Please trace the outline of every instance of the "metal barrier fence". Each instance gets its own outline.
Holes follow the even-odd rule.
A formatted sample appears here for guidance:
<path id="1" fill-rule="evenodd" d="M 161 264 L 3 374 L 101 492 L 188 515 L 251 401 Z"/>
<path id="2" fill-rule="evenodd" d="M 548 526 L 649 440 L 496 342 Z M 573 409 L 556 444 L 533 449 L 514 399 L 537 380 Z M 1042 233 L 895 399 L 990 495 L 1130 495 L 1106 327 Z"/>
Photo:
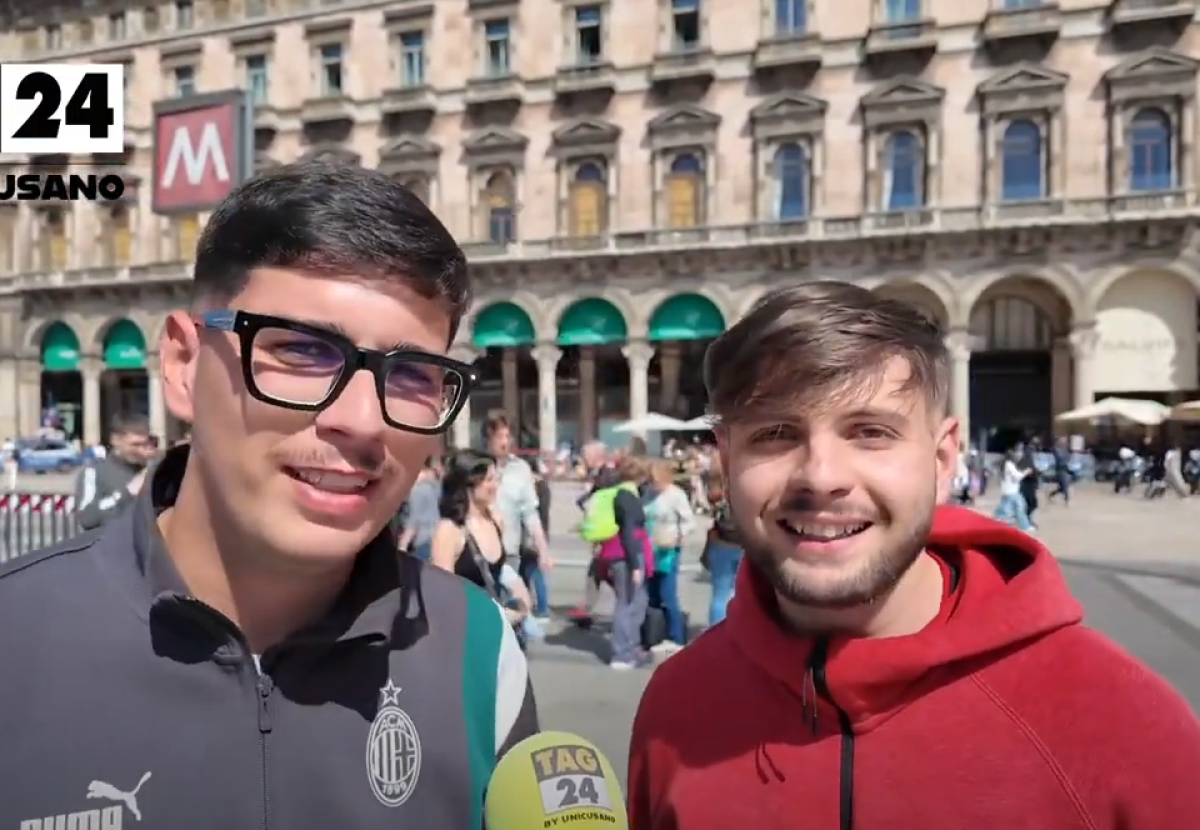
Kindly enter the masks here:
<path id="1" fill-rule="evenodd" d="M 14 492 L 0 495 L 0 564 L 28 553 L 70 538 L 79 532 L 74 513 L 74 500 L 71 496 Z"/>

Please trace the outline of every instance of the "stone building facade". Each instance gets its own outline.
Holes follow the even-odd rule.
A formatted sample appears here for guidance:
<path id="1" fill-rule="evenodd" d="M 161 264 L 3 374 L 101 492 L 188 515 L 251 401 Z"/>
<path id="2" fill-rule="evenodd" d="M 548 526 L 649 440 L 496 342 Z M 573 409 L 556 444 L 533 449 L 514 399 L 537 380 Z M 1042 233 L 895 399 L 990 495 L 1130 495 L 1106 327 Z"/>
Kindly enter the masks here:
<path id="1" fill-rule="evenodd" d="M 179 0 L 162 4 L 38 5 L 4 23 L 0 49 L 23 60 L 121 62 L 127 65 L 127 153 L 114 161 L 127 176 L 127 199 L 118 205 L 0 203 L 0 435 L 30 432 L 46 405 L 74 396 L 77 434 L 98 442 L 113 409 L 141 405 L 161 432 L 169 431 L 153 364 L 163 312 L 184 301 L 189 261 L 204 215 L 156 217 L 149 203 L 151 104 L 163 98 L 242 87 L 254 97 L 259 168 L 314 156 L 380 167 L 418 191 L 462 241 L 473 263 L 479 297 L 454 352 L 478 359 L 486 382 L 473 410 L 500 405 L 516 415 L 531 443 L 545 448 L 606 433 L 617 420 L 655 410 L 686 417 L 703 405 L 695 384 L 703 343 L 772 287 L 818 278 L 847 279 L 913 300 L 944 325 L 955 358 L 953 408 L 975 427 L 1047 431 L 1054 413 L 1112 393 L 1182 400 L 1197 388 L 1198 209 L 1196 3 L 962 0 L 397 0 L 385 3 L 302 0 Z M 454 440 L 470 441 L 472 418 L 463 417 Z M 29 160 L 3 158 L 10 173 Z"/>

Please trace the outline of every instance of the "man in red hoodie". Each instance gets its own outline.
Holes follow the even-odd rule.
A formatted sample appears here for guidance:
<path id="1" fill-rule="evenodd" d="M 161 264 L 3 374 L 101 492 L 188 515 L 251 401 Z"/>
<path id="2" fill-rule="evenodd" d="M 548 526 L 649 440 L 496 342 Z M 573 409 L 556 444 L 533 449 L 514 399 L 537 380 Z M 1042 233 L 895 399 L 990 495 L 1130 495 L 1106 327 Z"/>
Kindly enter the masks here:
<path id="1" fill-rule="evenodd" d="M 1051 554 L 1028 535 L 960 508 L 939 507 L 948 497 L 961 435 L 947 412 L 949 361 L 941 334 L 914 309 L 847 283 L 817 282 L 770 293 L 709 348 L 704 368 L 729 498 L 746 556 L 727 618 L 657 670 L 641 702 L 633 729 L 629 789 L 632 830 L 1194 830 L 1200 826 L 1200 724 L 1183 699 L 1145 666 L 1081 622 L 1082 614 Z"/>

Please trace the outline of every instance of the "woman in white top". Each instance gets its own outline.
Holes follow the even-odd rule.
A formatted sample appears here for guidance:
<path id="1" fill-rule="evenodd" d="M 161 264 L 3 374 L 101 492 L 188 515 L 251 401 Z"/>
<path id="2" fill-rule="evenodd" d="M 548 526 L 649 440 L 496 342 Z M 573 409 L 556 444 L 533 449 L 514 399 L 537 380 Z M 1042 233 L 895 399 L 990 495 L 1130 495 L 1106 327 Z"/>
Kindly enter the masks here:
<path id="1" fill-rule="evenodd" d="M 1026 503 L 1021 492 L 1021 483 L 1027 475 L 1036 473 L 1036 471 L 1022 469 L 1018 463 L 1019 454 L 1014 447 L 1006 453 L 1001 473 L 1000 492 L 1000 501 L 993 516 L 998 520 L 1013 524 L 1027 533 L 1033 530 L 1033 526 L 1029 518 Z"/>
<path id="2" fill-rule="evenodd" d="M 682 547 L 696 525 L 695 515 L 687 495 L 675 482 L 675 469 L 672 462 L 663 459 L 654 461 L 651 468 L 650 485 L 645 502 L 648 529 L 655 551 L 655 572 L 647 582 L 649 607 L 659 609 L 666 619 L 666 639 L 652 649 L 659 653 L 674 654 L 686 641 L 686 624 L 681 610 L 678 581 Z"/>

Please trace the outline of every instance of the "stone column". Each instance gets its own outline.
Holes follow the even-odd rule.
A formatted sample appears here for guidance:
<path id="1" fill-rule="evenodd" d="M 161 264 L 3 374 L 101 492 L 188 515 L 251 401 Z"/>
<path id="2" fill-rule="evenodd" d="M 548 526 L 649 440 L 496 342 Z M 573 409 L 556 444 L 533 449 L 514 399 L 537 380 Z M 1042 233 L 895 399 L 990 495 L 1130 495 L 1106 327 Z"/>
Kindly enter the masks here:
<path id="1" fill-rule="evenodd" d="M 468 448 L 472 445 L 471 434 L 471 415 L 470 398 L 468 397 L 451 428 L 451 444 L 456 448 Z M 478 350 L 466 345 L 456 345 L 450 349 L 450 356 L 457 360 L 467 363 L 474 363 L 479 354 Z"/>
<path id="2" fill-rule="evenodd" d="M 677 342 L 665 342 L 660 345 L 660 391 L 658 408 L 660 413 L 669 416 L 674 416 L 679 393 L 679 381 L 681 368 L 682 352 L 681 344 Z"/>
<path id="3" fill-rule="evenodd" d="M 39 357 L 29 357 L 20 361 L 18 373 L 19 382 L 18 435 L 23 436 L 30 436 L 36 433 L 40 425 L 41 409 L 41 384 L 42 366 Z"/>
<path id="4" fill-rule="evenodd" d="M 1071 347 L 1073 363 L 1073 383 L 1074 397 L 1073 408 L 1080 408 L 1095 402 L 1095 375 L 1094 368 L 1096 351 L 1099 339 L 1099 333 L 1094 325 L 1075 328 L 1068 337 Z"/>
<path id="5" fill-rule="evenodd" d="M 0 300 L 0 440 L 21 435 L 19 414 L 20 410 L 20 370 L 18 356 L 23 328 L 21 318 L 23 304 L 20 297 L 6 297 Z M 0 247 L 12 244 L 14 240 L 10 223 L 14 211 L 7 202 L 0 216 L 0 227 L 7 236 L 0 240 Z M 4 270 L 5 263 L 0 262 L 0 270 Z"/>
<path id="6" fill-rule="evenodd" d="M 1064 336 L 1055 340 L 1051 355 L 1051 398 L 1052 414 L 1056 416 L 1074 408 L 1073 404 L 1075 397 L 1074 390 L 1073 347 L 1068 337 Z M 1072 425 L 1060 423 L 1056 421 L 1053 426 L 1055 434 L 1069 435 Z"/>
<path id="7" fill-rule="evenodd" d="M 97 357 L 85 356 L 81 359 L 79 368 L 82 378 L 82 413 L 83 429 L 82 440 L 87 447 L 101 444 L 107 436 L 102 436 L 102 407 L 103 403 L 102 386 L 104 371 L 103 361 Z"/>
<path id="8" fill-rule="evenodd" d="M 21 432 L 19 423 L 20 397 L 19 365 L 14 357 L 4 354 L 0 354 L 0 440 L 18 437 Z"/>
<path id="9" fill-rule="evenodd" d="M 168 424 L 167 411 L 163 394 L 159 357 L 158 353 L 147 354 L 146 367 L 147 378 L 148 416 L 152 434 L 157 435 L 164 444 L 168 442 Z"/>
<path id="10" fill-rule="evenodd" d="M 538 367 L 539 431 L 539 446 L 543 453 L 553 453 L 557 451 L 557 367 L 562 354 L 562 350 L 551 344 L 543 344 L 533 348 L 532 355 Z"/>
<path id="11" fill-rule="evenodd" d="M 643 342 L 633 342 L 623 347 L 622 351 L 628 362 L 630 381 L 630 419 L 639 420 L 649 414 L 649 365 L 654 353 L 653 345 Z M 638 437 L 646 438 L 644 432 L 638 432 Z"/>
<path id="12" fill-rule="evenodd" d="M 955 330 L 946 337 L 946 344 L 951 359 L 949 412 L 959 421 L 960 441 L 970 444 L 973 438 L 970 423 L 970 366 L 971 348 L 973 340 L 969 332 L 965 330 Z"/>
<path id="13" fill-rule="evenodd" d="M 520 403 L 521 399 L 518 373 L 519 347 L 509 347 L 503 349 L 501 362 L 502 374 L 502 393 L 503 407 L 506 415 L 509 419 L 514 438 L 519 439 L 521 432 L 521 420 Z"/>
<path id="14" fill-rule="evenodd" d="M 597 412 L 595 349 L 591 346 L 581 346 L 579 350 L 578 379 L 580 418 L 580 434 L 581 444 L 596 439 L 598 431 Z"/>

